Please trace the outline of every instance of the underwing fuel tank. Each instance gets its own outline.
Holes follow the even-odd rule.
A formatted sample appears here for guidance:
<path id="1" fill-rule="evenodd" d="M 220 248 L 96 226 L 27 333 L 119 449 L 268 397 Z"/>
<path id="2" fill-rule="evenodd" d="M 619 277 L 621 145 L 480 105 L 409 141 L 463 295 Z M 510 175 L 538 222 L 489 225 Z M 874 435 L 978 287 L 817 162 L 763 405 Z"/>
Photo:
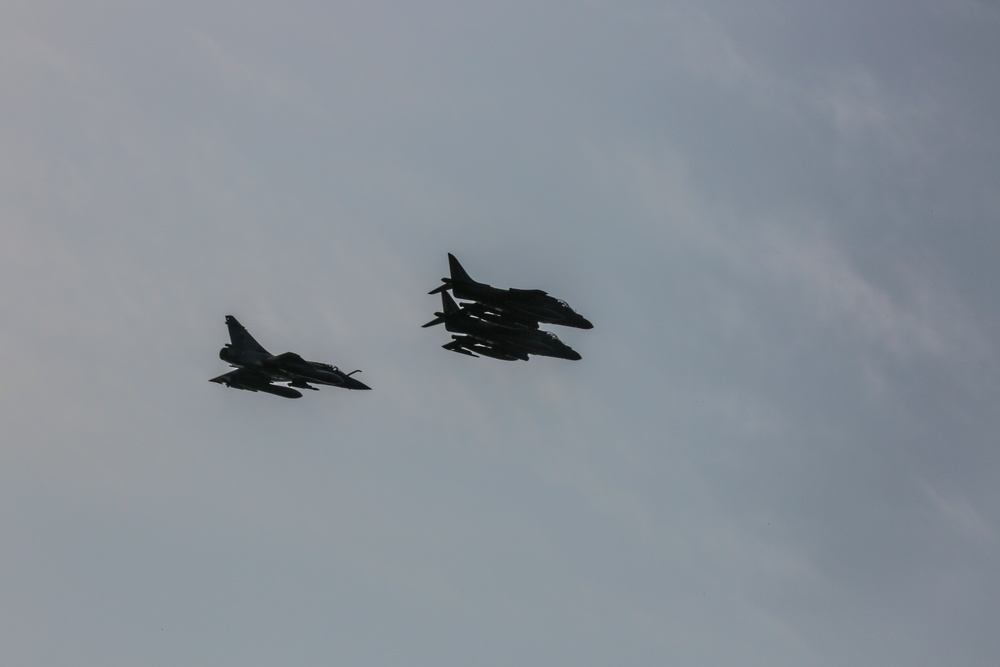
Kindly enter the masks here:
<path id="1" fill-rule="evenodd" d="M 297 390 L 287 386 L 279 385 L 263 385 L 253 388 L 259 391 L 272 394 L 283 397 L 293 399 L 302 397 L 302 393 Z"/>
<path id="2" fill-rule="evenodd" d="M 259 391 L 291 399 L 300 398 L 302 393 L 290 387 L 282 385 L 275 385 L 265 382 L 244 381 L 234 380 L 223 377 L 210 380 L 222 384 L 228 387 L 255 392 Z"/>

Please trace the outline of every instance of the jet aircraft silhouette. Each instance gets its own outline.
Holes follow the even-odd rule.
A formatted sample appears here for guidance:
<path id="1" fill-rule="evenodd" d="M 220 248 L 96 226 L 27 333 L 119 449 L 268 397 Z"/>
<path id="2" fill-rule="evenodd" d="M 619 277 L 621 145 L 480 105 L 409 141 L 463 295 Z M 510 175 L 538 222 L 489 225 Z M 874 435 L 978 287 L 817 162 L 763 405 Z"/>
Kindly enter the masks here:
<path id="1" fill-rule="evenodd" d="M 478 302 L 481 314 L 488 313 L 499 323 L 534 324 L 536 328 L 539 322 L 591 330 L 592 323 L 577 313 L 564 301 L 548 295 L 545 291 L 537 289 L 500 289 L 487 284 L 475 281 L 462 266 L 454 255 L 448 253 L 451 278 L 442 278 L 442 285 L 428 293 L 433 294 L 450 290 L 456 298 Z"/>
<path id="2" fill-rule="evenodd" d="M 530 354 L 573 360 L 582 359 L 580 355 L 550 332 L 537 329 L 537 322 L 533 326 L 514 323 L 500 324 L 477 317 L 474 308 L 460 307 L 446 291 L 441 291 L 443 312 L 435 312 L 435 319 L 421 326 L 426 328 L 443 323 L 447 331 L 454 333 L 452 342 L 442 345 L 445 349 L 475 357 L 479 354 L 502 360 L 527 360 Z"/>
<path id="3" fill-rule="evenodd" d="M 368 386 L 351 376 L 361 371 L 356 370 L 346 374 L 334 366 L 319 362 L 307 361 L 297 354 L 289 352 L 278 355 L 272 355 L 256 341 L 234 316 L 227 315 L 225 320 L 228 327 L 231 341 L 220 350 L 219 357 L 237 369 L 209 380 L 233 388 L 269 393 L 287 398 L 298 398 L 303 395 L 298 389 L 318 390 L 309 383 L 359 390 L 370 390 Z M 288 386 L 273 384 L 276 382 L 287 382 Z"/>

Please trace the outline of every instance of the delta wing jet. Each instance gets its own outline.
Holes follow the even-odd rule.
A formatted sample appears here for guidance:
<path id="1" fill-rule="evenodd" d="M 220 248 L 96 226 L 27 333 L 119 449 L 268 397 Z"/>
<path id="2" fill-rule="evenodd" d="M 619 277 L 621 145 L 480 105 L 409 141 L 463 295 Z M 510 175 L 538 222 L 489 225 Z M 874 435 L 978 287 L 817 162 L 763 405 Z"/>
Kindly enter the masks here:
<path id="1" fill-rule="evenodd" d="M 309 383 L 359 390 L 370 390 L 368 386 L 352 377 L 358 370 L 346 373 L 331 365 L 319 362 L 307 361 L 297 354 L 289 352 L 274 356 L 260 345 L 235 317 L 227 314 L 226 321 L 231 340 L 220 350 L 219 357 L 237 369 L 209 380 L 233 388 L 269 393 L 287 398 L 298 398 L 303 395 L 298 389 L 318 390 Z M 284 385 L 275 382 L 288 383 Z"/>
<path id="2" fill-rule="evenodd" d="M 535 289 L 500 289 L 487 284 L 475 281 L 462 266 L 454 255 L 448 253 L 451 278 L 442 278 L 443 284 L 430 292 L 430 294 L 451 290 L 455 298 L 478 302 L 481 309 L 494 315 L 494 317 L 522 324 L 534 323 L 536 327 L 539 322 L 585 329 L 593 328 L 592 323 L 577 313 L 564 301 L 548 295 L 546 291 Z"/>
<path id="3" fill-rule="evenodd" d="M 443 312 L 435 312 L 435 319 L 422 326 L 428 327 L 443 323 L 447 331 L 454 333 L 452 342 L 441 346 L 448 350 L 475 357 L 479 354 L 502 360 L 528 360 L 529 354 L 573 360 L 580 360 L 581 356 L 552 333 L 523 325 L 503 325 L 483 320 L 473 314 L 469 309 L 459 306 L 446 291 L 441 291 Z"/>

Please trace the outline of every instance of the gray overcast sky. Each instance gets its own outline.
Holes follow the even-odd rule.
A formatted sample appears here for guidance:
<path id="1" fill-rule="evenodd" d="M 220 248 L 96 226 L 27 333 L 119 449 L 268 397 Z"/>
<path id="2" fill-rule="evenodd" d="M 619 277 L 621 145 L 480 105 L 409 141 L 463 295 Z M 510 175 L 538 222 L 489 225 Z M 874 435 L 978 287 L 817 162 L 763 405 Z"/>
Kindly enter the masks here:
<path id="1" fill-rule="evenodd" d="M 0 7 L 0 343 L 0 663 L 12 665 L 419 665 L 992 666 L 1000 664 L 1000 411 L 1000 266 L 1000 5 L 982 0 L 558 2 L 33 2 Z M 440 303 L 426 294 L 446 272 L 449 250 L 478 278 L 502 287 L 546 288 L 596 323 L 593 331 L 557 330 L 584 360 L 474 361 L 440 349 L 445 332 L 420 328 Z M 207 383 L 223 371 L 224 315 L 235 314 L 266 347 L 358 369 L 374 392 L 319 391 L 294 402 Z"/>

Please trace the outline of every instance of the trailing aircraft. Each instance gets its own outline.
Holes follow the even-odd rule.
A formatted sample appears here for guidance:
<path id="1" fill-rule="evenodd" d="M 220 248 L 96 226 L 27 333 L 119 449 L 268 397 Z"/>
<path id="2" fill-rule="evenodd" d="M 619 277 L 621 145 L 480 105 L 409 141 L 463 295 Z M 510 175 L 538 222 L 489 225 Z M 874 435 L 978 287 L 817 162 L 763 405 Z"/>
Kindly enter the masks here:
<path id="1" fill-rule="evenodd" d="M 450 290 L 456 298 L 478 302 L 481 308 L 488 312 L 494 313 L 497 317 L 524 324 L 531 322 L 537 323 L 542 322 L 584 329 L 593 329 L 592 323 L 577 313 L 564 301 L 548 295 L 546 291 L 535 289 L 500 289 L 487 284 L 475 281 L 462 266 L 454 255 L 448 253 L 451 278 L 442 278 L 442 285 L 428 293 L 433 294 Z"/>
<path id="2" fill-rule="evenodd" d="M 442 346 L 448 350 L 475 357 L 476 353 L 503 360 L 527 360 L 529 354 L 573 360 L 580 360 L 581 356 L 552 333 L 522 325 L 503 325 L 481 319 L 467 308 L 459 306 L 446 291 L 441 291 L 443 312 L 435 312 L 435 319 L 421 326 L 426 328 L 443 323 L 447 331 L 453 333 L 453 341 Z"/>
<path id="3" fill-rule="evenodd" d="M 320 362 L 308 361 L 297 354 L 289 352 L 274 356 L 260 345 L 235 317 L 227 314 L 226 321 L 231 340 L 220 350 L 219 357 L 237 369 L 209 380 L 233 388 L 269 393 L 287 398 L 298 398 L 303 395 L 298 389 L 318 390 L 309 383 L 359 390 L 370 390 L 369 386 L 352 377 L 359 369 L 346 374 L 334 366 Z M 288 386 L 273 384 L 276 382 L 287 382 Z"/>

